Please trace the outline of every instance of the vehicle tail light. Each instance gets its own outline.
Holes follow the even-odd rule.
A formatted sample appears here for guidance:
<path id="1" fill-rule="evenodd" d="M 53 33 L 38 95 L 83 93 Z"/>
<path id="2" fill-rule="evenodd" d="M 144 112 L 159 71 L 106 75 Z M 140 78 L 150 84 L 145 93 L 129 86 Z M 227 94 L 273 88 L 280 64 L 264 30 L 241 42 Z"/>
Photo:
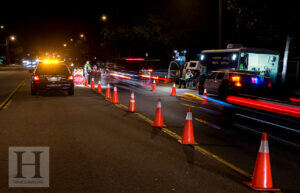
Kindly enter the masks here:
<path id="1" fill-rule="evenodd" d="M 272 87 L 271 81 L 269 81 L 268 86 L 269 88 Z"/>
<path id="2" fill-rule="evenodd" d="M 237 87 L 241 87 L 243 85 L 239 82 L 236 82 L 235 85 Z"/>
<path id="3" fill-rule="evenodd" d="M 39 81 L 40 79 L 41 78 L 37 75 L 36 74 L 33 78 L 34 81 Z"/>
<path id="4" fill-rule="evenodd" d="M 69 75 L 68 78 L 69 81 L 75 80 L 74 79 L 73 75 Z"/>
<path id="5" fill-rule="evenodd" d="M 231 80 L 234 82 L 234 86 L 239 87 L 243 86 L 242 85 L 240 82 L 240 76 L 231 76 Z"/>
<path id="6" fill-rule="evenodd" d="M 240 80 L 240 76 L 232 76 L 231 79 L 233 82 L 239 82 Z"/>

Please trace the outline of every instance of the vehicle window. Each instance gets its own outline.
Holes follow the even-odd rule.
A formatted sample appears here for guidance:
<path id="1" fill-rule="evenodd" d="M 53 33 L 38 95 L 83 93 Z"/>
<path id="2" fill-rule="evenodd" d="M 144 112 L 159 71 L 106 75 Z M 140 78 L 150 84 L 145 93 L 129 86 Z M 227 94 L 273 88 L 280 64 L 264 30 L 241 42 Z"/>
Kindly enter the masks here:
<path id="1" fill-rule="evenodd" d="M 212 73 L 208 75 L 207 79 L 215 79 L 215 78 L 217 74 L 218 73 Z"/>
<path id="2" fill-rule="evenodd" d="M 218 79 L 223 79 L 224 75 L 224 73 L 218 73 L 217 78 Z"/>
<path id="3" fill-rule="evenodd" d="M 195 65 L 198 63 L 194 62 L 190 62 L 189 67 L 193 68 L 197 66 Z"/>
<path id="4" fill-rule="evenodd" d="M 66 65 L 39 65 L 36 72 L 37 74 L 44 75 L 64 74 L 69 74 L 69 71 Z"/>

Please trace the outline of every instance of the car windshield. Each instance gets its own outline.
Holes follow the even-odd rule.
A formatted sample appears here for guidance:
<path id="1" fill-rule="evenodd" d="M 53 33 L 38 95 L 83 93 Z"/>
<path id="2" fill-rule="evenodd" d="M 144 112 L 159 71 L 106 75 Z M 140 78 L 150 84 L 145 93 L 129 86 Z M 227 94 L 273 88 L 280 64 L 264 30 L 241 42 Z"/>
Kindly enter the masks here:
<path id="1" fill-rule="evenodd" d="M 60 75 L 69 74 L 69 71 L 66 65 L 63 64 L 59 65 L 52 65 L 42 64 L 44 65 L 40 65 L 37 67 L 36 74 L 43 75 Z"/>

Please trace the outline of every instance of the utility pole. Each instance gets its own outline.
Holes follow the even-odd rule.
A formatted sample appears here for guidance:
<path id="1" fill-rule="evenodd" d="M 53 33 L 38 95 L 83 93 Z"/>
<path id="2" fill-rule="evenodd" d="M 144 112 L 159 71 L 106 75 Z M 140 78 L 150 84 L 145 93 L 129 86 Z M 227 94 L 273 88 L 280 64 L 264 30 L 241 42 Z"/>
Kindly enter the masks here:
<path id="1" fill-rule="evenodd" d="M 9 65 L 11 61 L 10 60 L 9 46 L 9 41 L 7 38 L 5 39 L 6 51 L 7 62 Z"/>
<path id="2" fill-rule="evenodd" d="M 284 54 L 283 63 L 282 75 L 282 79 L 281 80 L 282 84 L 284 84 L 286 80 L 286 76 L 288 61 L 289 48 L 291 39 L 293 38 L 288 35 L 287 37 L 285 50 Z"/>
<path id="3" fill-rule="evenodd" d="M 222 47 L 222 0 L 219 0 L 219 9 L 218 13 L 219 11 L 218 24 L 218 48 L 221 49 Z"/>

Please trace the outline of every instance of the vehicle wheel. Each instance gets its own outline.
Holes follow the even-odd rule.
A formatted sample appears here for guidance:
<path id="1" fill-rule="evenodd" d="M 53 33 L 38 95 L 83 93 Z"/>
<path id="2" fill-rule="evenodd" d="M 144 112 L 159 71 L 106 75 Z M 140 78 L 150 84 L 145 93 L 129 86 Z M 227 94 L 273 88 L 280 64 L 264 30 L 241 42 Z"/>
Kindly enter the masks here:
<path id="1" fill-rule="evenodd" d="M 35 89 L 31 89 L 31 95 L 33 96 L 37 95 L 37 91 Z"/>
<path id="2" fill-rule="evenodd" d="M 73 88 L 68 91 L 68 95 L 73 96 L 74 94 L 74 88 Z"/>
<path id="3" fill-rule="evenodd" d="M 224 98 L 225 100 L 227 96 L 230 95 L 230 91 L 226 85 L 222 84 L 219 88 L 218 95 L 220 98 L 224 100 Z"/>
<path id="4" fill-rule="evenodd" d="M 204 91 L 204 88 L 201 86 L 198 87 L 199 95 L 203 95 Z"/>

